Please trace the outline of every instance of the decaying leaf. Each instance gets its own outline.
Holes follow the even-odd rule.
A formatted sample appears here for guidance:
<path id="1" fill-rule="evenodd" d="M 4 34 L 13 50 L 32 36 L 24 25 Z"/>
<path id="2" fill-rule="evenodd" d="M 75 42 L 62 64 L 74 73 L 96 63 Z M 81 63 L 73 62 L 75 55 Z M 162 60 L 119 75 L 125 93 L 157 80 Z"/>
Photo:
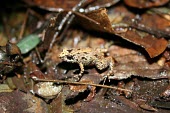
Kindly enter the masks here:
<path id="1" fill-rule="evenodd" d="M 47 106 L 45 102 L 41 99 L 34 96 L 30 94 L 28 94 L 18 91 L 13 91 L 15 92 L 7 93 L 1 93 L 0 96 L 0 102 L 1 106 L 2 106 L 4 107 L 0 107 L 0 112 L 12 112 L 10 111 L 15 112 L 36 112 L 34 111 L 41 113 L 48 113 L 49 111 Z"/>
<path id="2" fill-rule="evenodd" d="M 106 9 L 99 9 L 101 10 L 94 11 L 85 15 L 87 15 L 87 17 L 83 16 L 84 15 L 77 14 L 78 18 L 78 23 L 82 25 L 84 27 L 89 30 L 94 30 L 99 31 L 106 32 L 118 35 L 119 36 L 126 40 L 131 42 L 142 47 L 147 51 L 151 58 L 155 57 L 162 53 L 166 48 L 167 46 L 167 42 L 164 38 L 160 39 L 157 39 L 152 36 L 153 35 L 147 34 L 143 36 L 141 36 L 139 35 L 143 33 L 139 33 L 142 31 L 138 31 L 134 29 L 128 28 L 125 29 L 127 30 L 122 30 L 125 28 L 121 28 L 121 27 L 113 29 L 109 19 L 106 12 Z M 96 17 L 100 17 L 101 18 L 96 18 Z M 121 30 L 123 31 L 120 31 Z"/>
<path id="3" fill-rule="evenodd" d="M 62 0 L 56 0 L 58 1 L 54 0 L 47 1 L 45 0 L 22 0 L 31 5 L 36 5 L 40 7 L 41 8 L 47 9 L 51 11 L 54 11 L 52 10 L 57 11 L 58 10 L 59 11 L 65 9 L 70 9 L 76 5 L 79 1 L 79 0 L 72 1 Z"/>
<path id="4" fill-rule="evenodd" d="M 125 3 L 130 6 L 132 7 L 141 8 L 147 8 L 156 6 L 160 6 L 165 4 L 170 0 L 157 0 L 151 1 L 153 0 L 125 0 Z"/>
<path id="5" fill-rule="evenodd" d="M 27 53 L 34 48 L 40 43 L 40 37 L 39 39 L 38 35 L 32 34 L 33 35 L 28 35 L 30 36 L 24 37 L 20 42 L 19 41 L 17 45 L 20 49 L 22 54 L 26 54 Z"/>

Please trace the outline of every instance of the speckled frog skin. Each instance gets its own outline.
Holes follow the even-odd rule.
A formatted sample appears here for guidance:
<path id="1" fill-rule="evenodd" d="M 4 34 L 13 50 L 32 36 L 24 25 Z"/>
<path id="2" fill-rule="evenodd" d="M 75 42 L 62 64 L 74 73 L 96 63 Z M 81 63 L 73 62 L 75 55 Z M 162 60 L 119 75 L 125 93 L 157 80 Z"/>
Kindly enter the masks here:
<path id="1" fill-rule="evenodd" d="M 60 58 L 64 61 L 72 63 L 78 63 L 80 67 L 81 71 L 80 71 L 79 75 L 83 75 L 82 74 L 84 71 L 84 66 L 86 66 L 91 65 L 91 64 L 96 66 L 97 69 L 102 70 L 108 67 L 109 65 L 109 69 L 110 69 L 106 76 L 110 76 L 110 74 L 112 74 L 113 67 L 114 65 L 114 61 L 112 57 L 105 57 L 104 54 L 105 53 L 107 52 L 107 49 L 95 48 L 73 48 L 69 49 L 65 48 L 66 49 L 63 49 L 61 53 L 59 55 Z"/>

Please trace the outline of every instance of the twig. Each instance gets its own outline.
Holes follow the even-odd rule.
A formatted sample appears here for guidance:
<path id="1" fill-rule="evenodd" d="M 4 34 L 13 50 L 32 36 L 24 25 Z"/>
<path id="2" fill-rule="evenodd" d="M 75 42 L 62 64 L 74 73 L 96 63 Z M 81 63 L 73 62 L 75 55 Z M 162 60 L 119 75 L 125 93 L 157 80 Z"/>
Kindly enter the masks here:
<path id="1" fill-rule="evenodd" d="M 54 80 L 40 79 L 35 77 L 31 78 L 35 81 L 42 82 L 52 82 L 60 84 L 64 83 L 69 84 L 82 85 L 87 85 L 99 87 L 106 88 L 108 88 L 117 90 L 124 91 L 132 92 L 132 90 L 125 89 L 112 86 L 103 85 L 91 83 L 77 82 L 73 82 L 61 80 Z"/>
<path id="2" fill-rule="evenodd" d="M 87 1 L 88 0 L 81 0 L 76 6 L 72 8 L 72 11 L 69 11 L 66 15 L 64 19 L 63 17 L 63 19 L 58 26 L 58 31 L 54 34 L 51 42 L 45 57 L 44 60 L 46 60 L 48 54 L 52 48 L 56 40 L 56 37 L 58 37 L 64 26 L 65 24 L 66 26 L 63 31 L 65 31 L 63 33 L 68 29 L 70 25 L 74 18 L 73 12 L 77 11 L 83 6 L 84 6 Z M 61 37 L 60 41 L 62 40 L 64 39 L 62 39 L 64 34 L 62 34 Z"/>
<path id="3" fill-rule="evenodd" d="M 0 62 L 0 64 L 13 66 L 23 66 L 21 64 L 17 64 L 8 62 Z"/>
<path id="4" fill-rule="evenodd" d="M 22 39 L 26 25 L 29 13 L 28 9 L 24 18 L 24 20 L 21 26 L 21 29 L 19 35 L 19 39 Z"/>
<path id="5" fill-rule="evenodd" d="M 29 14 L 31 14 L 40 20 L 43 20 L 43 17 L 39 14 L 33 10 L 29 8 L 28 9 L 26 12 L 26 14 L 24 18 L 23 22 L 21 26 L 21 29 L 19 35 L 19 39 L 22 39 L 23 35 L 25 31 L 25 29 L 28 19 Z"/>

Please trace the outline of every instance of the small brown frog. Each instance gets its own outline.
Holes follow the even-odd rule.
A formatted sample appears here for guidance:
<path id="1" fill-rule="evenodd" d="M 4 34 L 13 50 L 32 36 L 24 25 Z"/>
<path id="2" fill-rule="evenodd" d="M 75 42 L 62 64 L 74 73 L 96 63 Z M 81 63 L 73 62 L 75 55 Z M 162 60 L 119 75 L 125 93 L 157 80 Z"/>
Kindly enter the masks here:
<path id="1" fill-rule="evenodd" d="M 106 69 L 109 65 L 109 69 L 110 69 L 106 76 L 108 77 L 109 76 L 112 74 L 114 63 L 114 59 L 111 57 L 105 57 L 104 54 L 105 53 L 107 52 L 107 49 L 98 48 L 92 49 L 94 48 L 76 48 L 66 49 L 67 48 L 63 49 L 61 53 L 59 55 L 60 58 L 64 61 L 72 63 L 78 63 L 80 67 L 81 70 L 80 71 L 79 75 L 82 75 L 84 71 L 84 66 L 86 66 L 91 65 L 91 64 L 96 66 L 97 69 L 101 70 Z"/>

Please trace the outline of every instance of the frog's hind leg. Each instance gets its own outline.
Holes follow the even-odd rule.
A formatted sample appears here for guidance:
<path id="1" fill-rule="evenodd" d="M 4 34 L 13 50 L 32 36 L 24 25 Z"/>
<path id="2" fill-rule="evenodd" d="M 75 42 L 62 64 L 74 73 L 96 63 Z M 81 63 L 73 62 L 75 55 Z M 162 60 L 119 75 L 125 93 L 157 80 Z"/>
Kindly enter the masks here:
<path id="1" fill-rule="evenodd" d="M 108 57 L 106 58 L 108 63 L 109 63 L 108 67 L 109 65 L 109 70 L 106 76 L 107 76 L 108 79 L 109 77 L 109 76 L 113 74 L 113 70 L 115 63 L 115 62 L 114 58 L 110 56 L 111 57 Z"/>
<path id="2" fill-rule="evenodd" d="M 106 61 L 108 65 L 106 66 L 109 66 L 109 69 L 107 73 L 103 78 L 104 81 L 103 82 L 104 85 L 107 78 L 109 79 L 109 83 L 110 81 L 109 76 L 112 75 L 113 75 L 113 70 L 115 62 L 116 61 L 112 58 L 114 57 L 109 56 L 111 57 L 106 57 L 105 60 Z"/>
<path id="3" fill-rule="evenodd" d="M 109 76 L 113 74 L 113 68 L 115 63 L 115 59 L 114 61 L 113 57 L 108 57 L 104 58 L 96 60 L 95 64 L 97 68 L 97 69 L 102 70 L 107 68 L 108 67 L 109 67 L 109 71 L 108 72 L 104 77 L 104 84 L 106 80 L 106 79 L 110 77 Z"/>

